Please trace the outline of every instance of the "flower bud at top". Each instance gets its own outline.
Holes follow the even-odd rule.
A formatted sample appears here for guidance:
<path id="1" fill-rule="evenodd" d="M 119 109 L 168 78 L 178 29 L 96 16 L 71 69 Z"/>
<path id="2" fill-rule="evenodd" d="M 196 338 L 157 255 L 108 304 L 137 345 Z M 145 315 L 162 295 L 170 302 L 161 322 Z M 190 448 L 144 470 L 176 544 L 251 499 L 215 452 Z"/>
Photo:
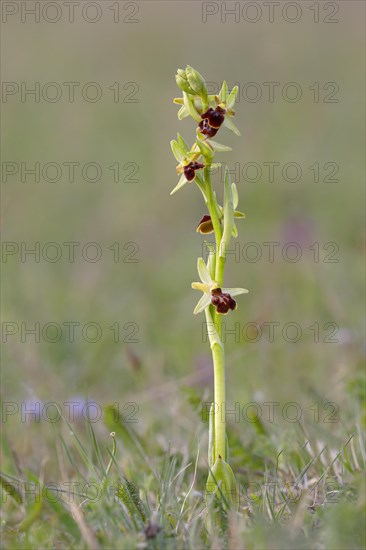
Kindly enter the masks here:
<path id="1" fill-rule="evenodd" d="M 189 94 L 195 95 L 197 93 L 192 88 L 190 85 L 189 80 L 188 82 L 186 71 L 181 69 L 178 69 L 175 78 L 176 78 L 176 82 L 179 88 Z"/>
<path id="2" fill-rule="evenodd" d="M 198 95 L 202 97 L 207 99 L 207 89 L 205 81 L 201 74 L 193 68 L 187 65 L 186 71 L 186 75 L 189 84 L 192 89 Z"/>

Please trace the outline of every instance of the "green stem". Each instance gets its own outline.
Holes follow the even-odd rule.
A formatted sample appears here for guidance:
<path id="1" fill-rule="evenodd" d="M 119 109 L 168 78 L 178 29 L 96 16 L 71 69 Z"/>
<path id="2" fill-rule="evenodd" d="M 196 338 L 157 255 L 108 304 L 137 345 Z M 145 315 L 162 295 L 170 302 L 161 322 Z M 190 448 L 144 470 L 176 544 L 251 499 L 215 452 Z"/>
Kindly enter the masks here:
<path id="1" fill-rule="evenodd" d="M 222 233 L 220 222 L 217 213 L 217 207 L 216 202 L 213 195 L 211 181 L 211 163 L 205 166 L 204 172 L 205 188 L 206 190 L 207 204 L 213 225 L 215 235 L 216 247 L 217 251 L 219 246 L 221 241 Z"/>
<path id="2" fill-rule="evenodd" d="M 216 273 L 215 278 L 220 287 L 224 287 L 224 272 L 225 268 L 226 256 L 224 255 L 222 256 L 220 255 L 221 251 L 220 248 L 217 256 L 216 267 Z"/>
<path id="3" fill-rule="evenodd" d="M 211 314 L 207 311 L 206 319 L 208 324 L 210 318 L 213 322 L 219 339 L 219 341 L 211 339 L 211 346 L 214 370 L 214 394 L 215 436 L 215 460 L 220 456 L 226 461 L 226 432 L 225 409 L 225 356 L 223 344 L 221 340 L 222 324 L 222 316 L 216 313 L 211 318 Z M 217 284 L 222 288 L 224 280 L 225 257 L 221 257 L 219 248 L 222 236 L 222 231 L 220 221 L 217 212 L 217 205 L 212 190 L 210 174 L 210 165 L 207 165 L 204 172 L 207 202 L 209 213 L 211 217 L 215 235 L 216 246 L 215 277 Z M 208 325 L 209 334 L 212 330 Z"/>
<path id="4" fill-rule="evenodd" d="M 225 366 L 224 347 L 218 335 L 217 330 L 215 332 L 212 326 L 213 320 L 211 314 L 211 308 L 207 308 L 205 312 L 208 332 L 213 359 L 214 371 L 214 404 L 212 413 L 214 417 L 214 443 L 213 447 L 215 452 L 211 466 L 219 456 L 225 460 L 227 459 L 226 454 L 226 433 L 225 410 Z M 215 329 L 218 327 L 214 324 Z"/>
<path id="5" fill-rule="evenodd" d="M 220 456 L 222 458 L 226 461 L 226 433 L 225 410 L 225 362 L 224 349 L 222 343 L 221 345 L 216 343 L 212 348 L 212 352 L 214 368 L 214 400 L 215 422 L 215 460 Z"/>

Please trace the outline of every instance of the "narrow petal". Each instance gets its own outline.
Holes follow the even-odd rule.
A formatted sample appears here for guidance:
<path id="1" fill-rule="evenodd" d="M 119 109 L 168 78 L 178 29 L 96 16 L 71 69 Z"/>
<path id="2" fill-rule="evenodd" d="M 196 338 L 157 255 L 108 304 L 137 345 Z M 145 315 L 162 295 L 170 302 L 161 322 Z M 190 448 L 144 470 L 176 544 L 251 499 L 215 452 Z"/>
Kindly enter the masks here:
<path id="1" fill-rule="evenodd" d="M 198 302 L 195 308 L 193 313 L 196 314 L 203 312 L 210 304 L 211 302 L 211 295 L 208 293 L 204 293 Z"/>
<path id="2" fill-rule="evenodd" d="M 183 173 L 178 183 L 175 188 L 171 191 L 170 195 L 173 195 L 175 193 L 182 187 L 187 183 L 187 179 L 185 177 Z"/>
<path id="3" fill-rule="evenodd" d="M 200 278 L 202 282 L 207 284 L 210 285 L 212 284 L 212 280 L 208 269 L 202 257 L 199 257 L 197 261 L 197 268 Z"/>
<path id="4" fill-rule="evenodd" d="M 244 218 L 246 217 L 245 213 L 244 213 L 240 211 L 235 210 L 234 213 L 234 217 L 237 218 Z"/>
<path id="5" fill-rule="evenodd" d="M 189 115 L 189 114 L 185 106 L 183 105 L 179 110 L 177 114 L 179 120 L 183 120 L 183 119 L 188 117 Z"/>

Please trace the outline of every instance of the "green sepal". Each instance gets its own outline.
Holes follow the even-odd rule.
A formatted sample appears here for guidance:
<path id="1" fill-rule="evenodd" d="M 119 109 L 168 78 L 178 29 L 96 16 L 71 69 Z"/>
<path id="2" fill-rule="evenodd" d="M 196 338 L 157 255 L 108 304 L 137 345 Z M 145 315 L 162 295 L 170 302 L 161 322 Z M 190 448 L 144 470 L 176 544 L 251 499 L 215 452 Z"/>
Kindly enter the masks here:
<path id="1" fill-rule="evenodd" d="M 172 140 L 170 143 L 173 154 L 177 161 L 180 163 L 186 159 L 186 153 L 178 143 L 176 140 Z"/>
<path id="2" fill-rule="evenodd" d="M 200 150 L 202 155 L 206 158 L 209 163 L 213 158 L 214 156 L 214 154 L 213 150 L 209 147 L 205 141 L 202 141 L 198 139 L 197 138 L 196 143 Z"/>
<path id="3" fill-rule="evenodd" d="M 195 176 L 195 180 L 194 180 L 199 188 L 203 196 L 205 203 L 206 205 L 207 203 L 207 199 L 206 195 L 205 184 L 203 179 L 201 175 L 197 172 L 196 172 Z"/>
<path id="4" fill-rule="evenodd" d="M 215 273 L 216 252 L 216 248 L 214 244 L 210 242 L 206 241 L 204 241 L 205 244 L 209 250 L 209 252 L 207 262 L 207 267 L 211 276 L 212 279 L 214 279 Z"/>
<path id="5" fill-rule="evenodd" d="M 197 270 L 200 278 L 202 282 L 208 284 L 206 285 L 211 285 L 212 281 L 212 279 L 207 266 L 203 258 L 199 257 L 197 260 Z"/>
<path id="6" fill-rule="evenodd" d="M 225 81 L 223 81 L 221 89 L 219 93 L 219 97 L 221 102 L 226 102 L 227 95 L 228 93 L 227 82 Z"/>
<path id="7" fill-rule="evenodd" d="M 227 109 L 232 109 L 235 104 L 237 95 L 239 90 L 238 86 L 234 86 L 234 87 L 231 92 L 227 99 L 226 106 Z"/>
<path id="8" fill-rule="evenodd" d="M 224 121 L 223 124 L 226 127 L 235 134 L 235 135 L 240 136 L 241 134 L 239 130 L 229 116 L 226 116 Z"/>
<path id="9" fill-rule="evenodd" d="M 198 112 L 195 107 L 194 103 L 191 97 L 185 92 L 183 92 L 184 105 L 186 108 L 190 116 L 197 122 L 201 122 L 201 118 Z"/>
<path id="10" fill-rule="evenodd" d="M 201 297 L 196 306 L 193 312 L 194 314 L 195 315 L 208 310 L 210 304 L 211 298 L 210 294 L 206 293 L 204 293 Z"/>
<path id="11" fill-rule="evenodd" d="M 216 193 L 217 192 L 213 191 L 214 204 L 216 211 L 217 215 L 220 221 L 223 217 L 223 211 L 219 205 L 217 199 Z"/>
<path id="12" fill-rule="evenodd" d="M 188 145 L 182 136 L 178 133 L 177 136 L 177 140 L 178 144 L 183 151 L 185 151 L 186 155 L 189 151 L 189 147 Z"/>
<path id="13" fill-rule="evenodd" d="M 186 175 L 182 174 L 180 179 L 178 183 L 175 188 L 171 191 L 170 195 L 172 195 L 174 194 L 185 185 L 188 181 L 185 177 L 185 176 Z"/>
<path id="14" fill-rule="evenodd" d="M 233 181 L 232 186 L 233 203 L 234 211 L 237 207 L 239 202 L 239 198 L 237 188 L 235 183 Z"/>
<path id="15" fill-rule="evenodd" d="M 213 149 L 215 151 L 219 152 L 223 152 L 232 151 L 232 148 L 228 146 L 224 145 L 212 140 L 207 140 L 207 141 Z"/>

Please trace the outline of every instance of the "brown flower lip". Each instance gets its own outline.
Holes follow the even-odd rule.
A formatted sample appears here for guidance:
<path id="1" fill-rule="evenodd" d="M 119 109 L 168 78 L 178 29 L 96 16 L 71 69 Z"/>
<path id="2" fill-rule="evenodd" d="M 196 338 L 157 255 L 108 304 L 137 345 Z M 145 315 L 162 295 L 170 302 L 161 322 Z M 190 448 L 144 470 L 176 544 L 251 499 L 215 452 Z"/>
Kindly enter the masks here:
<path id="1" fill-rule="evenodd" d="M 197 227 L 196 231 L 203 234 L 208 234 L 213 232 L 214 230 L 211 218 L 212 217 L 208 215 L 204 215 L 200 221 Z"/>
<path id="2" fill-rule="evenodd" d="M 212 305 L 215 307 L 217 312 L 221 314 L 227 314 L 229 310 L 236 310 L 236 302 L 229 293 L 222 293 L 222 288 L 217 288 L 211 291 L 212 296 L 211 301 Z"/>
<path id="3" fill-rule="evenodd" d="M 214 137 L 218 131 L 218 129 L 215 129 L 209 126 L 208 119 L 205 119 L 199 123 L 199 128 L 201 133 L 206 136 L 210 138 Z"/>
<path id="4" fill-rule="evenodd" d="M 225 120 L 225 116 L 226 110 L 218 106 L 214 109 L 211 107 L 204 113 L 201 114 L 202 121 L 199 123 L 199 127 L 202 134 L 210 137 L 214 137 L 218 130 Z"/>
<path id="5" fill-rule="evenodd" d="M 188 165 L 184 166 L 183 170 L 185 178 L 188 180 L 186 181 L 192 181 L 195 177 L 195 171 L 199 169 L 203 169 L 204 165 L 200 163 L 196 162 L 190 162 Z"/>

